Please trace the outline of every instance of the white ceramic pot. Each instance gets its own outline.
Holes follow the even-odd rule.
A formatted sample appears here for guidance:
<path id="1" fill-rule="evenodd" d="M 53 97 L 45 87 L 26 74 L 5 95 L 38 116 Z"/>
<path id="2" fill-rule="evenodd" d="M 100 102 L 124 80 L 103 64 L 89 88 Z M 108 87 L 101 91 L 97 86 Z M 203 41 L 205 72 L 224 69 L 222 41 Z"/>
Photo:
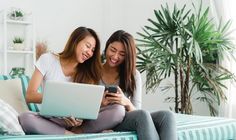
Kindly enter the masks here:
<path id="1" fill-rule="evenodd" d="M 13 46 L 14 49 L 17 50 L 24 50 L 24 48 L 25 48 L 23 43 L 14 43 Z"/>

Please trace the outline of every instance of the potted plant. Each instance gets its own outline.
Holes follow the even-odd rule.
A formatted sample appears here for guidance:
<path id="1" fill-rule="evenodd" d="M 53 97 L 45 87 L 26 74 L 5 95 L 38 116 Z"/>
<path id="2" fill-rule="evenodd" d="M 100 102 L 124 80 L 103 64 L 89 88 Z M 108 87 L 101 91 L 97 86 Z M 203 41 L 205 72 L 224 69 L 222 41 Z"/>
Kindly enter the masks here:
<path id="1" fill-rule="evenodd" d="M 11 77 L 16 77 L 16 78 L 25 74 L 25 68 L 21 67 L 13 67 L 10 72 L 9 75 L 13 76 Z"/>
<path id="2" fill-rule="evenodd" d="M 171 11 L 167 4 L 166 7 L 162 5 L 160 10 L 154 10 L 156 19 L 147 19 L 152 24 L 149 26 L 144 26 L 143 31 L 138 33 L 140 36 L 138 47 L 138 58 L 137 67 L 141 72 L 146 71 L 146 82 L 147 92 L 153 91 L 157 88 L 161 81 L 169 77 L 174 77 L 173 85 L 174 91 L 173 96 L 166 99 L 168 101 L 174 101 L 175 105 L 174 110 L 178 113 L 192 114 L 192 101 L 197 100 L 201 102 L 205 102 L 208 106 L 211 115 L 217 115 L 217 110 L 215 107 L 227 99 L 223 90 L 227 88 L 225 80 L 235 79 L 233 74 L 219 63 L 222 59 L 224 53 L 229 56 L 233 56 L 231 52 L 235 49 L 228 35 L 228 30 L 230 25 L 230 21 L 223 25 L 222 23 L 217 27 L 213 22 L 213 20 L 208 18 L 209 8 L 202 11 L 202 2 L 199 9 L 196 9 L 193 3 L 196 13 L 190 13 L 194 10 L 187 10 L 185 5 L 179 10 L 175 5 L 173 11 Z M 168 90 L 172 86 L 166 86 Z M 196 98 L 196 93 L 198 93 Z"/>
<path id="3" fill-rule="evenodd" d="M 9 18 L 15 20 L 23 20 L 24 18 L 24 14 L 21 10 L 17 9 L 13 9 L 9 14 Z"/>
<path id="4" fill-rule="evenodd" d="M 13 42 L 13 48 L 16 50 L 24 50 L 24 44 L 23 43 L 24 41 L 25 40 L 20 37 L 14 37 Z"/>

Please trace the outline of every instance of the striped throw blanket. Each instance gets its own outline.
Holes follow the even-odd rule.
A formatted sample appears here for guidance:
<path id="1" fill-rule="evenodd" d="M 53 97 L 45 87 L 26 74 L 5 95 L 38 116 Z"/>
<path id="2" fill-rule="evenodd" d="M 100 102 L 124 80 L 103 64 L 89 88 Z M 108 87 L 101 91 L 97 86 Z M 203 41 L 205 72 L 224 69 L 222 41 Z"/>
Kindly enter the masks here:
<path id="1" fill-rule="evenodd" d="M 178 140 L 236 140 L 236 120 L 234 119 L 224 118 L 218 117 L 200 116 L 190 115 L 176 114 L 177 128 Z"/>

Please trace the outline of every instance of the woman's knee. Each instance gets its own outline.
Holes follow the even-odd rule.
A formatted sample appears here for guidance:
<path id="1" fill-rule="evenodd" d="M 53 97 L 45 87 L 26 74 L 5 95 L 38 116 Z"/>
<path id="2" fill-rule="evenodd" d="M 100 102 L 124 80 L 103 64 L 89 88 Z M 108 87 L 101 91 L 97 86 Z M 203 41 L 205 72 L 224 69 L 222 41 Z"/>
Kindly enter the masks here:
<path id="1" fill-rule="evenodd" d="M 30 112 L 25 112 L 21 114 L 20 114 L 18 118 L 21 125 L 21 126 L 26 133 L 30 133 L 28 132 L 31 131 L 35 125 L 34 125 L 35 123 L 34 122 L 36 117 L 36 113 Z"/>
<path id="2" fill-rule="evenodd" d="M 135 120 L 138 122 L 143 121 L 147 120 L 146 121 L 150 120 L 150 113 L 148 111 L 144 110 L 136 110 L 135 113 Z"/>
<path id="3" fill-rule="evenodd" d="M 36 114 L 35 114 L 31 112 L 25 112 L 21 114 L 20 114 L 18 118 L 20 123 L 20 124 L 24 126 L 24 124 L 31 124 L 32 122 L 32 120 L 34 120 Z"/>
<path id="4" fill-rule="evenodd" d="M 144 117 L 149 115 L 150 113 L 148 111 L 144 110 L 137 110 L 138 114 L 136 115 L 141 117 L 145 116 Z"/>
<path id="5" fill-rule="evenodd" d="M 161 116 L 167 118 L 173 119 L 174 117 L 174 113 L 170 111 L 166 110 L 161 110 L 163 111 L 159 111 L 151 113 L 152 116 Z"/>
<path id="6" fill-rule="evenodd" d="M 171 123 L 175 122 L 175 116 L 173 112 L 166 110 L 162 110 L 164 111 L 159 111 L 151 113 L 151 116 L 154 122 L 166 122 Z"/>
<path id="7" fill-rule="evenodd" d="M 123 119 L 125 115 L 125 110 L 124 106 L 118 104 L 114 104 L 113 106 L 112 104 L 112 108 L 113 112 L 112 110 L 111 116 L 114 120 L 113 121 L 118 123 L 122 122 Z"/>
<path id="8" fill-rule="evenodd" d="M 31 112 L 28 112 L 20 114 L 19 119 L 19 121 L 22 127 L 25 132 L 25 133 L 30 134 L 64 134 L 65 132 L 65 128 L 62 126 L 61 126 L 54 122 L 39 115 L 38 114 L 38 113 Z"/>
<path id="9" fill-rule="evenodd" d="M 103 119 L 101 120 L 105 119 L 110 121 L 108 122 L 112 122 L 116 124 L 117 124 L 123 121 L 123 119 L 125 116 L 125 110 L 124 106 L 117 104 L 112 104 L 114 105 L 110 105 L 102 108 L 100 111 L 98 119 Z"/>

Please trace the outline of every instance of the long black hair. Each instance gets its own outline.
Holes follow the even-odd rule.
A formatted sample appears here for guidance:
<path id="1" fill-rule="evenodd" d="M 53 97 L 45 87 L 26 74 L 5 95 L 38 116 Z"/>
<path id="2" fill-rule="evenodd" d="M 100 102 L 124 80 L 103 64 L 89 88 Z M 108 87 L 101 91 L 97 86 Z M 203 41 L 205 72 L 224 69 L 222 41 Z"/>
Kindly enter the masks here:
<path id="1" fill-rule="evenodd" d="M 130 96 L 133 96 L 134 91 L 136 87 L 135 77 L 134 77 L 136 70 L 136 48 L 133 36 L 130 34 L 122 30 L 117 30 L 119 31 L 114 32 L 107 41 L 106 44 L 104 52 L 105 55 L 107 50 L 107 49 L 110 44 L 114 42 L 118 42 L 122 43 L 125 49 L 125 57 L 124 61 L 119 67 L 119 79 L 120 77 L 119 85 L 123 91 L 127 92 Z"/>

